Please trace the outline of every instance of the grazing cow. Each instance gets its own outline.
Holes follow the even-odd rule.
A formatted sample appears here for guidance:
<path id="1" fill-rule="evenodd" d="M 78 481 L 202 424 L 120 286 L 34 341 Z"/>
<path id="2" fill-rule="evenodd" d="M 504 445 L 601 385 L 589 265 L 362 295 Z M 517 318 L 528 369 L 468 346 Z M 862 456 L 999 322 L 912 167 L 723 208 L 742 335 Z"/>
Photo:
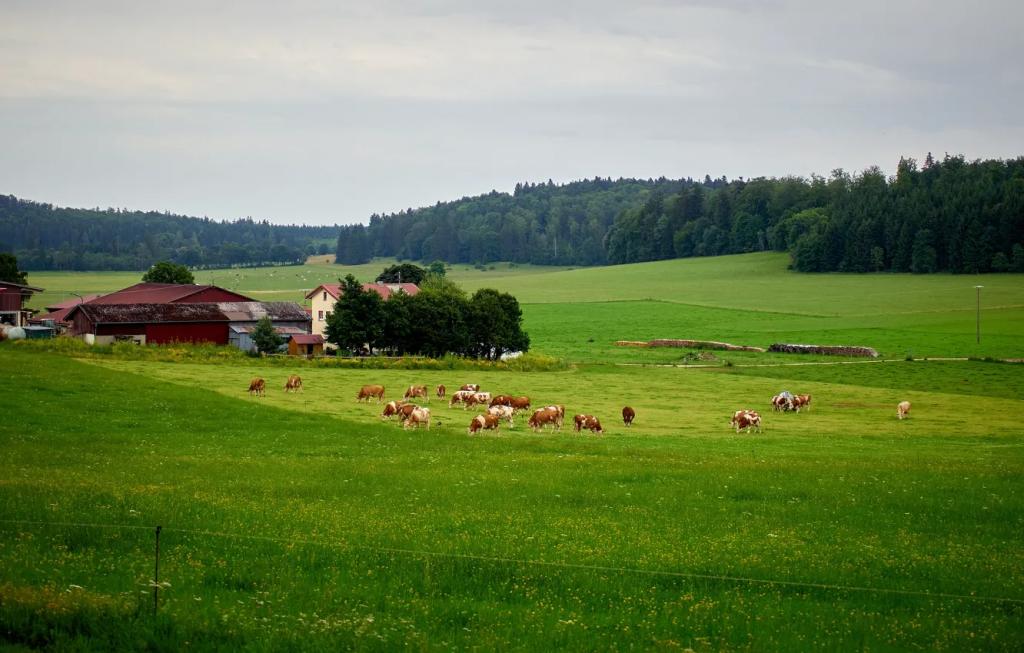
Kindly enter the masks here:
<path id="1" fill-rule="evenodd" d="M 465 384 L 461 386 L 460 390 L 465 391 L 478 392 L 480 388 L 479 384 Z"/>
<path id="2" fill-rule="evenodd" d="M 908 416 L 911 408 L 911 403 L 908 401 L 903 401 L 898 404 L 897 409 L 897 413 L 898 419 L 902 420 Z"/>
<path id="3" fill-rule="evenodd" d="M 604 432 L 598 419 L 591 415 L 579 414 L 574 417 L 574 429 L 576 432 L 580 432 L 584 429 L 589 430 L 596 434 L 600 434 Z"/>
<path id="4" fill-rule="evenodd" d="M 557 424 L 560 429 L 564 422 L 565 409 L 564 405 L 549 405 L 543 409 L 555 411 L 557 415 Z"/>
<path id="5" fill-rule="evenodd" d="M 446 396 L 446 389 L 445 385 L 441 384 L 436 387 L 436 394 L 438 398 L 443 400 Z"/>
<path id="6" fill-rule="evenodd" d="M 463 400 L 465 406 L 471 406 L 478 404 L 488 405 L 492 397 L 490 392 L 473 392 L 468 397 Z"/>
<path id="7" fill-rule="evenodd" d="M 426 385 L 413 385 L 408 387 L 403 397 L 407 400 L 418 397 L 423 397 L 428 403 L 429 401 L 428 389 Z"/>
<path id="8" fill-rule="evenodd" d="M 514 398 L 512 396 L 501 394 L 497 395 L 490 401 L 489 406 L 496 406 L 500 405 L 507 406 L 511 406 Z"/>
<path id="9" fill-rule="evenodd" d="M 627 406 L 622 409 L 622 416 L 624 423 L 626 427 L 630 427 L 634 419 L 636 414 L 634 409 L 628 406 Z"/>
<path id="10" fill-rule="evenodd" d="M 502 418 L 507 419 L 510 428 L 514 427 L 513 419 L 515 411 L 511 406 L 501 405 L 493 405 L 488 408 L 488 414 L 496 417 L 500 419 Z"/>
<path id="11" fill-rule="evenodd" d="M 468 433 L 471 435 L 481 430 L 499 430 L 499 420 L 498 416 L 489 414 L 485 415 L 477 415 L 471 422 L 468 429 Z"/>
<path id="12" fill-rule="evenodd" d="M 794 404 L 792 399 L 784 395 L 774 395 L 771 400 L 773 411 L 780 412 L 786 412 L 794 409 Z"/>
<path id="13" fill-rule="evenodd" d="M 250 395 L 261 396 L 265 396 L 265 380 L 259 377 L 255 377 L 251 379 L 248 391 Z"/>
<path id="14" fill-rule="evenodd" d="M 407 405 L 406 402 L 396 400 L 392 400 L 386 404 L 381 415 L 381 419 L 387 419 L 399 413 L 401 408 Z"/>
<path id="15" fill-rule="evenodd" d="M 521 396 L 519 397 L 514 397 L 511 402 L 511 407 L 518 411 L 522 411 L 530 409 L 530 401 L 529 397 L 525 396 Z"/>
<path id="16" fill-rule="evenodd" d="M 376 398 L 379 404 L 383 399 L 385 387 L 381 385 L 364 385 L 360 390 L 357 397 L 357 402 L 365 399 L 368 403 L 371 398 Z"/>
<path id="17" fill-rule="evenodd" d="M 301 377 L 297 375 L 290 375 L 284 387 L 285 392 L 289 392 L 298 391 L 302 390 L 303 384 Z"/>
<path id="18" fill-rule="evenodd" d="M 528 425 L 536 432 L 542 431 L 544 426 L 548 424 L 552 425 L 553 429 L 560 430 L 562 422 L 557 409 L 548 407 L 537 409 L 528 420 Z"/>
<path id="19" fill-rule="evenodd" d="M 456 404 L 462 403 L 465 410 L 468 400 L 475 395 L 475 391 L 460 390 L 453 393 L 449 403 L 449 407 L 453 407 Z"/>
<path id="20" fill-rule="evenodd" d="M 761 420 L 760 416 L 756 411 L 750 410 L 739 410 L 734 413 L 730 423 L 735 427 L 737 434 L 743 428 L 748 434 L 753 427 L 757 432 L 761 433 Z"/>
<path id="21" fill-rule="evenodd" d="M 810 409 L 811 399 L 811 395 L 807 394 L 802 394 L 800 395 L 796 395 L 793 399 L 793 403 L 797 412 L 799 412 L 801 408 Z"/>
<path id="22" fill-rule="evenodd" d="M 422 407 L 412 404 L 408 404 L 402 408 L 411 407 L 403 419 L 403 429 L 414 428 L 418 428 L 420 424 L 425 424 L 427 431 L 430 427 L 430 412 L 429 408 Z"/>

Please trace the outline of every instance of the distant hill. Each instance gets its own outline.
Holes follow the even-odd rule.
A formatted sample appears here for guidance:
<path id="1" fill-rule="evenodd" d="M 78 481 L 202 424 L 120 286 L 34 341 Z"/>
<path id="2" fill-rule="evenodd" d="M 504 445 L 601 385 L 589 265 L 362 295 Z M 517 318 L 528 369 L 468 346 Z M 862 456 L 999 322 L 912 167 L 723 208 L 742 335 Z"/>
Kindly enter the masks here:
<path id="1" fill-rule="evenodd" d="M 595 179 L 563 184 L 518 184 L 513 194 L 497 192 L 383 216 L 373 215 L 367 225 L 345 226 L 339 233 L 336 251 L 338 263 L 362 263 L 377 255 L 416 260 L 479 264 L 497 261 L 565 265 L 601 265 L 774 250 L 790 253 L 795 270 L 860 272 L 891 271 L 975 273 L 980 272 L 1024 271 L 1024 159 L 966 161 L 961 155 L 935 160 L 929 155 L 919 168 L 914 159 L 900 159 L 896 176 L 888 179 L 876 166 L 853 175 L 837 169 L 829 176 L 740 179 L 669 180 Z"/>
<path id="2" fill-rule="evenodd" d="M 48 204 L 0 195 L 0 251 L 10 251 L 16 255 L 21 268 L 27 270 L 144 270 L 159 260 L 170 260 L 193 267 L 218 267 L 302 263 L 309 254 L 328 254 L 338 231 L 338 226 L 275 225 L 249 218 L 232 221 L 222 221 L 156 212 L 61 208 Z"/>

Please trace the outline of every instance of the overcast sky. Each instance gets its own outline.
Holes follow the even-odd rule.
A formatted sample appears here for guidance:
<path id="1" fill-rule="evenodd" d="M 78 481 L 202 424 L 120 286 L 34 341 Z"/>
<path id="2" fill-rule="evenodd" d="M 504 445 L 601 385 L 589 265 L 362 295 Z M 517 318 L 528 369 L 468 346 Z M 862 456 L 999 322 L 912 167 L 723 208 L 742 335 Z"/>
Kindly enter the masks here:
<path id="1" fill-rule="evenodd" d="M 364 223 L 370 215 L 513 187 L 518 180 L 565 182 L 586 177 L 739 177 L 826 174 L 838 166 L 854 172 L 875 163 L 891 173 L 901 155 L 964 153 L 969 159 L 1024 156 L 1024 2 L 903 1 L 817 2 L 757 1 L 612 1 L 282 2 L 79 2 L 0 0 L 0 192 L 65 206 L 152 209 L 222 218 L 250 216 L 282 223 Z"/>

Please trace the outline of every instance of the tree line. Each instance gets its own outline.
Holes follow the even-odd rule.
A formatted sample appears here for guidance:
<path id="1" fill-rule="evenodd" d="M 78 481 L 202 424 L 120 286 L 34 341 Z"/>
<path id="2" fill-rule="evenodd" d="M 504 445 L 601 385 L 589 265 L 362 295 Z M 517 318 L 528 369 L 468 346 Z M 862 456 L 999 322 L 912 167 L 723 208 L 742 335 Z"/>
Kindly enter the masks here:
<path id="1" fill-rule="evenodd" d="M 485 263 L 499 260 L 533 264 L 597 265 L 774 250 L 790 252 L 794 269 L 803 271 L 979 272 L 1024 271 L 1024 159 L 966 161 L 962 155 L 936 160 L 929 154 L 920 166 L 914 159 L 902 158 L 891 179 L 875 166 L 854 175 L 838 168 L 828 176 L 739 179 L 670 180 L 596 179 L 564 184 L 518 184 L 513 194 L 499 192 L 384 216 L 372 215 L 369 224 L 342 227 L 336 243 L 339 263 L 363 263 L 375 256 L 456 263 Z"/>
<path id="2" fill-rule="evenodd" d="M 0 250 L 15 254 L 24 270 L 145 270 L 158 261 L 165 260 L 195 268 L 303 263 L 307 255 L 330 252 L 338 226 L 275 225 L 247 218 L 234 221 L 222 221 L 156 212 L 63 208 L 0 194 Z"/>
<path id="3" fill-rule="evenodd" d="M 492 289 L 479 289 L 470 297 L 456 284 L 441 275 L 429 274 L 423 279 L 418 295 L 395 292 L 385 302 L 377 292 L 364 290 L 361 283 L 350 274 L 340 281 L 342 292 L 327 320 L 325 332 L 327 341 L 354 353 L 373 353 L 381 351 L 395 355 L 421 355 L 439 357 L 449 354 L 497 360 L 505 353 L 528 350 L 530 343 L 528 334 L 522 330 L 522 313 L 515 296 Z"/>

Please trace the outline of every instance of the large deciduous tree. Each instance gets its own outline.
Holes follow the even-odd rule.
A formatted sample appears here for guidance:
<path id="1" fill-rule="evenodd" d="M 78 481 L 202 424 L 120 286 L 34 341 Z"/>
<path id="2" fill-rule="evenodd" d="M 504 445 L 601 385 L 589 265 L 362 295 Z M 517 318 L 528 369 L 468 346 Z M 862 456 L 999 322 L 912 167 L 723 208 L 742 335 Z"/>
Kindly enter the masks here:
<path id="1" fill-rule="evenodd" d="M 142 281 L 156 283 L 185 284 L 190 284 L 194 283 L 194 277 L 187 267 L 167 261 L 159 261 L 152 266 L 142 277 Z"/>
<path id="2" fill-rule="evenodd" d="M 426 270 L 419 266 L 409 263 L 402 263 L 386 267 L 376 279 L 377 282 L 390 283 L 411 283 L 419 285 L 422 281 L 426 274 Z"/>
<path id="3" fill-rule="evenodd" d="M 258 352 L 265 354 L 277 352 L 284 343 L 284 339 L 275 329 L 269 316 L 264 315 L 257 323 L 250 335 L 251 338 L 256 347 Z"/>

